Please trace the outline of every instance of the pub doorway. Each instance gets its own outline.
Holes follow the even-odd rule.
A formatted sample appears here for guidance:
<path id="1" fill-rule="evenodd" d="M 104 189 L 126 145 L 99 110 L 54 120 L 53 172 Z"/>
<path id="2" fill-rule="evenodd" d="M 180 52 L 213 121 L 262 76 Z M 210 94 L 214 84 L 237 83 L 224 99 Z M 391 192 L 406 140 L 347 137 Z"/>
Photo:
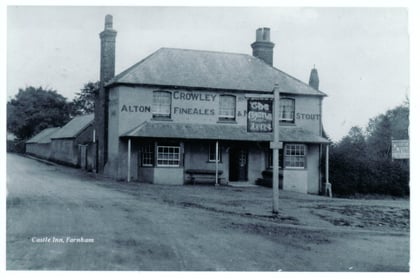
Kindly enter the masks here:
<path id="1" fill-rule="evenodd" d="M 232 147 L 229 151 L 229 181 L 247 181 L 248 179 L 248 149 L 243 147 Z"/>

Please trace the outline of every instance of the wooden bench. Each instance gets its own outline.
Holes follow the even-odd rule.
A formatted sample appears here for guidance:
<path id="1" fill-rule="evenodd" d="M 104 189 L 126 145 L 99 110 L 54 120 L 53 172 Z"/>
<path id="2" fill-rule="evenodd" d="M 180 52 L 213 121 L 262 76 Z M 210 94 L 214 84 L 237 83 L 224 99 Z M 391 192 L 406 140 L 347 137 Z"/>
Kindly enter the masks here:
<path id="1" fill-rule="evenodd" d="M 191 183 L 194 184 L 199 183 L 197 182 L 204 183 L 214 183 L 216 179 L 216 171 L 214 170 L 200 169 L 190 169 L 186 170 L 186 172 L 190 177 Z M 223 171 L 219 169 L 218 174 L 218 183 L 220 183 L 220 177 L 223 173 Z"/>

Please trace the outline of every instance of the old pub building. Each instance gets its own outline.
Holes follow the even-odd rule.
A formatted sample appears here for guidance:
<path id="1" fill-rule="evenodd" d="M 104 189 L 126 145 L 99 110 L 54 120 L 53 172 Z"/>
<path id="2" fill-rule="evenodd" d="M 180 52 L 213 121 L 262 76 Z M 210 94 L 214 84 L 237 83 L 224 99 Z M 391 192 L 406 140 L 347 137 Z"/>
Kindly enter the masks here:
<path id="1" fill-rule="evenodd" d="M 98 171 L 115 179 L 163 184 L 180 185 L 208 180 L 212 183 L 238 185 L 269 183 L 272 166 L 272 154 L 269 144 L 273 137 L 272 128 L 274 121 L 279 121 L 279 138 L 283 145 L 280 151 L 279 162 L 281 178 L 280 183 L 282 189 L 315 194 L 322 193 L 326 178 L 321 157 L 330 142 L 323 136 L 322 115 L 322 102 L 326 94 L 320 91 L 317 69 L 311 69 L 309 85 L 272 66 L 274 43 L 270 41 L 270 28 L 257 28 L 255 41 L 251 45 L 253 55 L 186 49 L 162 48 L 115 76 L 115 53 L 117 32 L 113 28 L 112 16 L 106 15 L 105 28 L 100 34 L 101 46 L 101 87 L 95 101 L 95 140 L 98 145 Z M 280 118 L 273 120 L 273 89 L 275 85 L 280 92 Z"/>

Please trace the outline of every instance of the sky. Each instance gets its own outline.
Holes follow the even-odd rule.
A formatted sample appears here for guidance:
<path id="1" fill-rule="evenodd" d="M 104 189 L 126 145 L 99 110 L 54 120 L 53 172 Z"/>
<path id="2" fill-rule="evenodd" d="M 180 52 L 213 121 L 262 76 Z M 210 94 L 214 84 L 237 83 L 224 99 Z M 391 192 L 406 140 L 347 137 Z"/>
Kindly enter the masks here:
<path id="1" fill-rule="evenodd" d="M 327 94 L 323 104 L 323 121 L 326 132 L 334 141 L 338 141 L 355 125 L 366 127 L 369 119 L 403 103 L 410 96 L 409 79 L 409 50 L 408 11 L 404 8 L 318 8 L 252 7 L 107 7 L 70 6 L 65 7 L 41 6 L 8 6 L 7 11 L 7 99 L 12 99 L 21 87 L 32 86 L 53 89 L 71 101 L 86 82 L 99 80 L 99 60 L 100 48 L 99 33 L 103 30 L 105 14 L 112 14 L 114 19 L 114 29 L 118 32 L 116 46 L 116 74 L 124 70 L 162 47 L 193 49 L 252 54 L 251 43 L 255 41 L 255 30 L 260 27 L 271 27 L 271 41 L 275 43 L 274 52 L 274 66 L 306 83 L 309 79 L 310 71 L 315 64 L 320 78 L 320 90 Z"/>

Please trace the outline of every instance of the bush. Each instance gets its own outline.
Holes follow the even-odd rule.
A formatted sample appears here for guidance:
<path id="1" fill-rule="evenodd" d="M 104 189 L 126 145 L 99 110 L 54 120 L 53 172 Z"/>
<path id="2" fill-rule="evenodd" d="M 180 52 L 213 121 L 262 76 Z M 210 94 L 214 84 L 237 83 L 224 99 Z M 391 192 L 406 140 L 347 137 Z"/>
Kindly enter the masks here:
<path id="1" fill-rule="evenodd" d="M 17 140 L 11 141 L 13 140 L 8 140 L 7 143 L 7 152 L 14 153 L 25 153 L 25 141 L 21 140 Z"/>
<path id="2" fill-rule="evenodd" d="M 348 196 L 358 194 L 379 194 L 397 196 L 404 196 L 409 195 L 409 160 L 392 160 L 391 156 L 391 147 L 392 139 L 408 139 L 408 103 L 406 103 L 371 119 L 365 133 L 360 127 L 355 127 L 351 128 L 348 134 L 342 140 L 331 147 L 330 158 L 330 175 L 335 195 Z"/>

